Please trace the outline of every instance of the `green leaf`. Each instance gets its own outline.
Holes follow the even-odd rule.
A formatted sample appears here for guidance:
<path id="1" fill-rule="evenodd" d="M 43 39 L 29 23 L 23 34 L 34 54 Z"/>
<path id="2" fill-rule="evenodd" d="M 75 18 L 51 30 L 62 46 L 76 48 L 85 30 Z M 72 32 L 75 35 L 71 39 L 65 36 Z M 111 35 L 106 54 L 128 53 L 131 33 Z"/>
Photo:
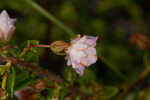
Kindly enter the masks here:
<path id="1" fill-rule="evenodd" d="M 67 91 L 68 91 L 66 86 L 64 85 L 63 84 L 60 90 L 59 96 L 59 100 L 64 100 L 64 98 L 67 93 Z"/>
<path id="2" fill-rule="evenodd" d="M 20 90 L 18 89 L 25 88 L 27 86 L 32 83 L 33 79 L 31 78 L 29 78 L 19 83 L 15 86 L 15 90 Z"/>
<path id="3" fill-rule="evenodd" d="M 25 87 L 32 83 L 33 79 L 30 75 L 29 71 L 26 69 L 19 66 L 17 67 L 18 73 L 17 72 L 18 75 L 16 77 L 16 81 L 15 79 L 16 83 L 15 86 L 15 90 L 17 90 Z"/>
<path id="4" fill-rule="evenodd" d="M 74 81 L 77 76 L 77 75 L 73 68 L 71 67 L 65 67 L 64 73 L 63 76 L 64 74 L 64 79 L 67 81 L 73 83 L 71 82 L 75 82 Z"/>
<path id="5" fill-rule="evenodd" d="M 101 96 L 105 96 L 103 97 L 108 99 L 105 100 L 108 100 L 114 97 L 118 92 L 118 88 L 110 86 L 104 86 L 101 91 L 100 94 Z"/>
<path id="6" fill-rule="evenodd" d="M 0 65 L 0 74 L 2 75 L 7 71 L 9 70 L 9 66 L 4 65 Z"/>
<path id="7" fill-rule="evenodd" d="M 9 48 L 7 49 L 10 55 L 10 56 L 17 57 L 18 53 L 21 52 L 21 49 L 17 47 L 12 47 L 14 48 Z"/>
<path id="8" fill-rule="evenodd" d="M 25 61 L 26 62 L 31 62 L 35 64 L 36 65 L 38 65 L 38 55 L 40 54 L 39 49 L 38 47 L 33 47 L 28 50 L 26 51 L 23 50 L 20 54 L 19 57 Z M 23 49 L 29 47 L 33 45 L 38 45 L 39 43 L 39 41 L 35 40 L 29 40 L 22 45 L 23 47 L 22 46 Z"/>
<path id="9" fill-rule="evenodd" d="M 48 91 L 48 95 L 46 100 L 52 99 L 55 95 L 56 97 L 57 91 L 58 90 L 51 88 L 49 88 Z"/>
<path id="10" fill-rule="evenodd" d="M 84 73 L 84 74 L 81 78 L 85 81 L 86 80 L 87 81 L 91 81 L 92 79 L 92 81 L 96 80 L 96 76 L 94 72 L 91 68 L 87 67 L 89 68 L 85 68 Z M 93 67 L 95 67 L 94 65 Z M 91 65 L 91 67 L 92 67 L 92 66 Z"/>
<path id="11" fill-rule="evenodd" d="M 39 41 L 35 40 L 28 40 L 27 43 L 27 45 L 31 46 L 34 45 L 39 45 Z M 35 53 L 37 53 L 37 49 L 38 50 L 36 47 L 32 47 L 34 48 L 31 48 L 31 51 Z"/>
<path id="12" fill-rule="evenodd" d="M 8 74 L 7 85 L 6 86 L 8 93 L 12 94 L 11 95 L 12 98 L 13 96 L 14 88 L 15 84 L 15 80 L 16 74 L 14 67 L 11 66 L 11 69 L 9 73 Z"/>

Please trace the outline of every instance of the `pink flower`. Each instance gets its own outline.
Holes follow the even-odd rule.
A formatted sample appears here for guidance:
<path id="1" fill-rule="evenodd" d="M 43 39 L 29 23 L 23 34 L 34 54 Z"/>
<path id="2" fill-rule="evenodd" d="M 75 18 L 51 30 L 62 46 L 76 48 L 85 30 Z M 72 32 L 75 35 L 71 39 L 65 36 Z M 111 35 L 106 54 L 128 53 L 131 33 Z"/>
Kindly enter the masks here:
<path id="1" fill-rule="evenodd" d="M 9 40 L 11 37 L 15 29 L 14 22 L 15 24 L 16 19 L 11 19 L 5 10 L 3 10 L 0 14 L 0 40 Z"/>
<path id="2" fill-rule="evenodd" d="M 68 55 L 64 58 L 67 60 L 67 64 L 68 66 L 72 65 L 72 66 L 79 75 L 83 75 L 84 71 L 84 68 L 90 66 L 92 64 L 96 63 L 97 59 L 95 45 L 96 47 L 96 42 L 98 38 L 99 37 L 86 36 L 85 34 L 82 38 L 79 34 L 78 37 L 74 39 L 71 41 L 71 45 L 67 48 L 66 53 Z"/>

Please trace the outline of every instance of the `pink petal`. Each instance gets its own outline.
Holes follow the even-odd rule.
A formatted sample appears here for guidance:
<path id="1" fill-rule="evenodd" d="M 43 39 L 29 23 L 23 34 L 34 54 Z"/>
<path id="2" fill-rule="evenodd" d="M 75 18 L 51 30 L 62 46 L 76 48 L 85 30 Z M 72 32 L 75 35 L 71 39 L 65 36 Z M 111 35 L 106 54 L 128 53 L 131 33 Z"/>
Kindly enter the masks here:
<path id="1" fill-rule="evenodd" d="M 91 56 L 88 56 L 88 58 L 90 65 L 96 63 L 97 59 L 97 56 L 95 55 Z"/>
<path id="2" fill-rule="evenodd" d="M 96 49 L 92 47 L 91 47 L 87 49 L 86 48 L 85 53 L 88 55 L 96 55 Z"/>
<path id="3" fill-rule="evenodd" d="M 84 72 L 84 66 L 81 64 L 74 62 L 73 61 L 72 66 L 79 75 L 82 76 Z"/>
<path id="4" fill-rule="evenodd" d="M 81 36 L 79 35 L 77 35 L 77 37 L 71 40 L 71 43 L 74 44 L 79 41 Z"/>
<path id="5" fill-rule="evenodd" d="M 71 64 L 71 60 L 69 56 L 67 55 L 65 58 L 66 61 L 67 59 L 67 65 L 70 66 Z"/>
<path id="6" fill-rule="evenodd" d="M 80 63 L 82 57 L 87 55 L 83 52 L 75 49 L 72 49 L 70 52 L 70 57 L 72 61 L 76 61 L 76 62 Z"/>
<path id="7" fill-rule="evenodd" d="M 90 46 L 95 47 L 96 46 L 96 42 L 98 39 L 98 37 L 88 36 L 85 35 L 84 37 L 86 38 L 85 43 L 86 43 Z"/>

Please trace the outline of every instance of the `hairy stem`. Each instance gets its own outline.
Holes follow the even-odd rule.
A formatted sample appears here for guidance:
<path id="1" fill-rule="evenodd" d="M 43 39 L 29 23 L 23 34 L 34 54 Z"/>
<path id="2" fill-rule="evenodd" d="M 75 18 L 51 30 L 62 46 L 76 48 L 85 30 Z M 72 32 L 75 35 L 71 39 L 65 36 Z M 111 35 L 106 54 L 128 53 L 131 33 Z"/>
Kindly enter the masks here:
<path id="1" fill-rule="evenodd" d="M 34 45 L 28 46 L 25 48 L 24 49 L 19 55 L 18 57 L 22 57 L 25 53 L 33 47 L 48 48 L 50 48 L 50 45 L 41 44 L 39 45 Z"/>
<path id="2" fill-rule="evenodd" d="M 47 80 L 51 81 L 55 81 L 61 83 L 62 83 L 63 79 L 62 80 L 59 76 L 55 75 L 54 74 L 49 72 L 49 71 L 38 66 L 33 65 L 35 64 L 25 62 L 17 58 L 13 57 L 9 57 L 5 58 L 1 56 L 0 57 L 0 61 L 7 61 L 8 60 L 12 62 L 12 64 L 16 64 L 21 66 L 27 68 L 33 72 L 37 75 L 42 77 Z"/>
<path id="3" fill-rule="evenodd" d="M 71 36 L 71 37 L 75 36 L 75 35 L 71 29 L 70 29 L 60 21 L 57 19 L 51 14 L 39 5 L 35 2 L 31 0 L 23 0 L 27 2 L 25 3 L 27 3 L 33 7 L 33 8 L 39 12 L 44 16 L 50 20 L 54 23 L 60 28 L 62 29 L 67 33 L 69 33 L 67 34 Z"/>

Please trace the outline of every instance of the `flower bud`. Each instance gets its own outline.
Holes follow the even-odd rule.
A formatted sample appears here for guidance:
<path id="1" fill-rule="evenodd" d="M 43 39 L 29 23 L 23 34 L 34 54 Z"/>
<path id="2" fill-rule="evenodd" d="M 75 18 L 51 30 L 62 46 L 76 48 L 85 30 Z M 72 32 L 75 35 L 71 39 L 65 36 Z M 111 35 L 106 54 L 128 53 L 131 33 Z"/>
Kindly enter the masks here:
<path id="1" fill-rule="evenodd" d="M 57 41 L 53 42 L 51 45 L 50 43 L 50 47 L 51 51 L 52 51 L 56 54 L 61 55 L 64 50 L 69 46 L 69 44 L 63 41 Z"/>
<path id="2" fill-rule="evenodd" d="M 0 40 L 9 40 L 11 37 L 15 29 L 14 22 L 15 24 L 16 19 L 11 19 L 8 14 L 4 9 L 0 14 Z"/>

